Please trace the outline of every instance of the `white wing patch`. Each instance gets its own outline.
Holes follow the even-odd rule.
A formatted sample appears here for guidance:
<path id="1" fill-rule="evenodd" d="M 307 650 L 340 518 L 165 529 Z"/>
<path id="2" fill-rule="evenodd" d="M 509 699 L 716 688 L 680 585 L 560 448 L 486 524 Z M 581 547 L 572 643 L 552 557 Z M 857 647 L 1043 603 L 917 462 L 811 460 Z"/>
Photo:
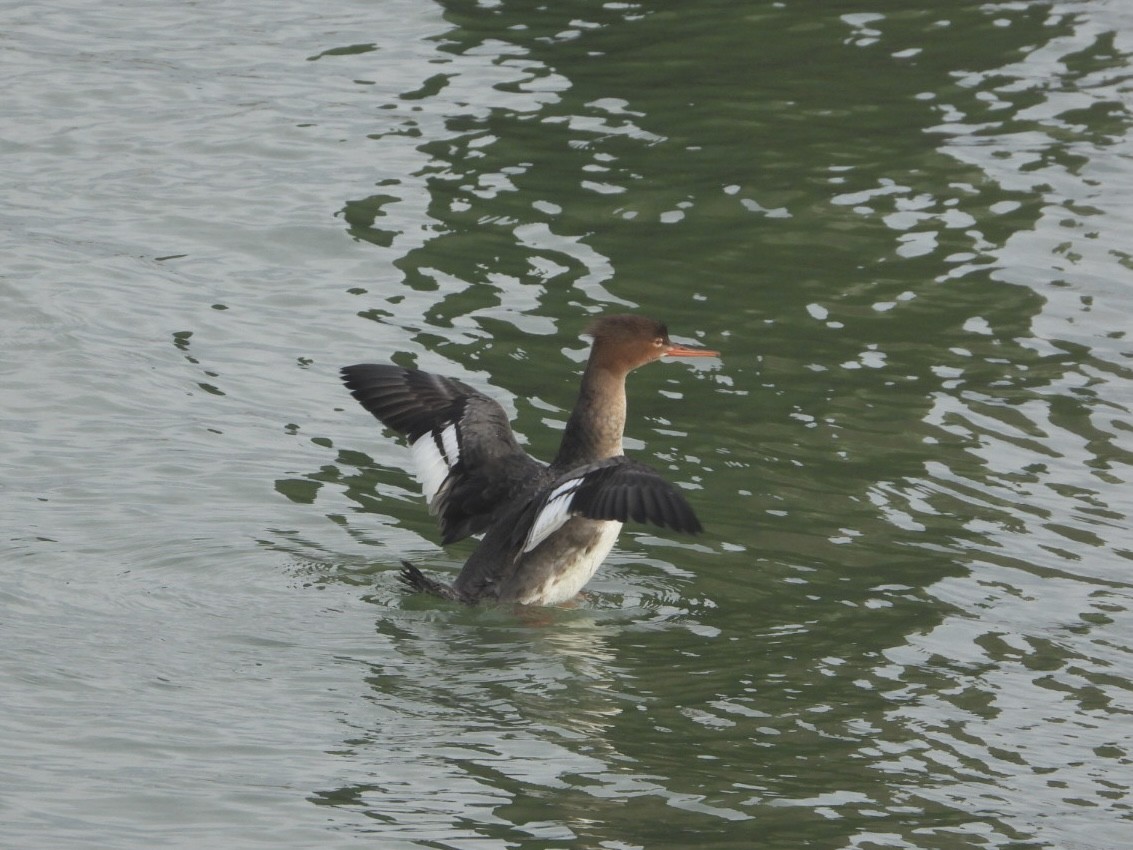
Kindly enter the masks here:
<path id="1" fill-rule="evenodd" d="M 440 435 L 440 441 L 447 465 L 450 469 L 457 464 L 460 458 L 460 452 L 459 437 L 456 424 L 452 424 L 445 428 Z"/>
<path id="2" fill-rule="evenodd" d="M 433 505 L 452 467 L 456 465 L 460 458 L 459 437 L 456 423 L 449 425 L 439 432 L 435 430 L 424 434 L 411 444 L 410 448 L 413 457 L 416 474 L 428 504 Z"/>
<path id="3" fill-rule="evenodd" d="M 522 550 L 525 554 L 535 548 L 549 536 L 564 525 L 572 517 L 571 509 L 575 493 L 584 482 L 584 477 L 570 479 L 556 488 L 551 493 L 535 518 Z"/>

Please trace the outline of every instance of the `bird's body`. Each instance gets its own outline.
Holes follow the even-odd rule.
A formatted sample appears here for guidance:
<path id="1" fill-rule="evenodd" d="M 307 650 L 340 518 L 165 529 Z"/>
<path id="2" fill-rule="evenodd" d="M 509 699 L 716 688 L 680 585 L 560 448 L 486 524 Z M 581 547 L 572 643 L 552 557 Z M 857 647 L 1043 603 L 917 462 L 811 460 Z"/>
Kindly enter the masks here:
<path id="1" fill-rule="evenodd" d="M 648 522 L 692 534 L 702 529 L 684 496 L 649 467 L 626 458 L 621 451 L 626 412 L 625 377 L 634 368 L 665 356 L 716 356 L 716 352 L 673 345 L 663 324 L 634 315 L 598 318 L 589 330 L 594 342 L 579 393 L 555 459 L 545 466 L 520 449 L 503 409 L 496 402 L 460 381 L 393 365 L 362 364 L 343 368 L 343 379 L 354 397 L 386 426 L 407 436 L 430 511 L 438 516 L 444 544 L 482 532 L 484 536 L 451 587 L 428 577 L 407 563 L 401 578 L 413 588 L 469 603 L 486 599 L 548 605 L 569 601 L 582 589 L 611 550 L 624 521 Z"/>

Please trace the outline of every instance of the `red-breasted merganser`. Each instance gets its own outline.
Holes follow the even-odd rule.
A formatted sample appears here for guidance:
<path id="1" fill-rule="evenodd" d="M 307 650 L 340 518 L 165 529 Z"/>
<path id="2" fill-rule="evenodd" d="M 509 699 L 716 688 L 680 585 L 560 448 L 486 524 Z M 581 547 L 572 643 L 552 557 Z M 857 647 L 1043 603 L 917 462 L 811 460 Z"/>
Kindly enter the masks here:
<path id="1" fill-rule="evenodd" d="M 663 323 L 635 315 L 617 315 L 598 318 L 586 331 L 594 340 L 576 403 L 568 421 L 557 456 L 549 466 L 532 459 L 518 444 L 501 405 L 459 380 L 393 365 L 362 364 L 342 368 L 342 378 L 353 396 L 388 428 L 407 436 L 430 511 L 438 517 L 444 545 L 482 531 L 483 538 L 451 586 L 428 577 L 406 561 L 400 579 L 411 588 L 471 604 L 484 599 L 550 606 L 570 600 L 583 588 L 612 548 L 624 521 L 647 522 L 687 533 L 701 532 L 701 525 L 682 493 L 651 468 L 623 456 L 622 438 L 626 414 L 625 377 L 634 368 L 667 356 L 694 357 L 718 356 L 718 352 L 673 344 Z"/>

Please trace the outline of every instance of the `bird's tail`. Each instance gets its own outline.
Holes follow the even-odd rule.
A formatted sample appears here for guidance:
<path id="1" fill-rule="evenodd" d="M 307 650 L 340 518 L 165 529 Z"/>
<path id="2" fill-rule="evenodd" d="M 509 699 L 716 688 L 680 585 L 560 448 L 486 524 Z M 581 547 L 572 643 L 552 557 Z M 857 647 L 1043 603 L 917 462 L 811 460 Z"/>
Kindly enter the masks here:
<path id="1" fill-rule="evenodd" d="M 454 588 L 449 585 L 429 577 L 424 574 L 415 566 L 407 561 L 402 560 L 402 569 L 398 576 L 399 581 L 412 592 L 427 593 L 441 598 L 458 601 L 464 601 Z"/>

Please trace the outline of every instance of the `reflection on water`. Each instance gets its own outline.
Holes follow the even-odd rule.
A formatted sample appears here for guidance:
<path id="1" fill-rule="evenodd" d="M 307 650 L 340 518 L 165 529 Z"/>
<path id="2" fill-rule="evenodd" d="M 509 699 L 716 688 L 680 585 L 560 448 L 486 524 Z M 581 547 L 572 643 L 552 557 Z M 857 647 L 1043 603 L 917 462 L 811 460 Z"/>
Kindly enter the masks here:
<path id="1" fill-rule="evenodd" d="M 626 799 L 650 798 L 730 824 L 751 820 L 765 843 L 789 832 L 874 846 L 1044 845 L 1065 830 L 1100 848 L 1115 833 L 1104 823 L 1080 828 L 1076 809 L 1123 811 L 1129 785 L 1113 775 L 1130 757 L 1114 724 L 1127 678 L 1109 676 L 1127 612 L 1128 500 L 1116 490 L 1129 459 L 1128 351 L 1102 366 L 1093 350 L 1125 338 L 1118 309 L 1094 320 L 1095 298 L 1129 298 L 1101 280 L 1128 280 L 1116 219 L 1093 222 L 1110 210 L 1096 179 L 1067 183 L 1067 171 L 1098 167 L 1127 131 L 1113 29 L 1069 15 L 1035 16 L 1028 8 L 935 16 L 847 15 L 824 24 L 843 35 L 840 50 L 809 60 L 825 84 L 809 90 L 792 49 L 744 29 L 763 49 L 729 50 L 720 23 L 682 34 L 682 48 L 635 65 L 671 22 L 633 10 L 622 19 L 571 23 L 559 38 L 471 25 L 463 16 L 445 49 L 467 62 L 492 52 L 496 77 L 511 69 L 528 76 L 494 84 L 494 98 L 448 122 L 446 141 L 423 146 L 434 158 L 428 180 L 435 236 L 397 259 L 410 289 L 430 292 L 427 326 L 461 329 L 441 343 L 424 327 L 423 344 L 454 358 L 452 343 L 511 351 L 521 337 L 551 332 L 533 317 L 614 306 L 618 298 L 683 312 L 682 299 L 727 338 L 724 373 L 686 424 L 680 409 L 653 414 L 648 451 L 701 481 L 716 535 L 696 570 L 686 550 L 655 590 L 676 600 L 644 648 L 623 624 L 584 651 L 601 675 L 568 667 L 519 718 L 565 716 L 585 740 L 556 745 L 554 780 L 525 770 L 513 751 L 503 784 L 564 792 L 562 776 L 631 770 L 670 778 L 618 790 Z M 689 68 L 725 70 L 727 55 L 790 68 L 773 79 L 781 104 L 760 85 L 724 103 Z M 515 389 L 521 429 L 547 402 L 529 401 L 538 357 L 521 348 L 505 370 Z M 389 243 L 371 199 L 346 207 L 359 237 Z M 1084 288 L 1065 334 L 1049 325 L 1063 297 L 1047 288 Z M 647 807 L 595 811 L 647 838 Z M 497 702 L 480 697 L 469 723 L 524 691 L 517 664 Z M 613 565 L 612 598 L 652 579 Z M 599 64 L 620 62 L 617 87 L 586 68 L 583 53 Z M 593 699 L 624 692 L 629 704 L 593 715 Z M 857 147 L 828 122 L 833 116 L 873 141 Z M 1066 272 L 1089 255 L 1098 284 Z M 397 292 L 370 319 L 397 322 Z M 581 781 L 592 809 L 610 790 Z M 549 168 L 574 176 L 579 191 L 566 192 Z M 1057 73 L 1067 55 L 1091 71 Z M 590 699 L 561 699 L 583 681 Z M 508 657 L 531 652 L 527 637 Z M 965 43 L 958 65 L 948 51 Z"/>
<path id="2" fill-rule="evenodd" d="M 389 660 L 370 665 L 367 679 L 375 706 L 373 727 L 357 730 L 346 743 L 351 754 L 381 752 L 370 782 L 319 792 L 311 799 L 318 804 L 356 808 L 399 824 L 394 834 L 431 841 L 466 841 L 487 834 L 505 840 L 531 835 L 552 839 L 601 838 L 603 820 L 624 816 L 628 800 L 636 818 L 652 807 L 672 808 L 728 821 L 750 819 L 748 814 L 667 789 L 664 777 L 643 769 L 642 761 L 618 750 L 624 716 L 642 713 L 652 697 L 633 689 L 610 641 L 626 629 L 626 622 L 606 621 L 601 612 L 582 609 L 480 609 L 439 612 L 419 600 L 409 609 L 379 620 L 377 630 Z M 456 810 L 478 825 L 438 831 L 436 819 Z"/>

